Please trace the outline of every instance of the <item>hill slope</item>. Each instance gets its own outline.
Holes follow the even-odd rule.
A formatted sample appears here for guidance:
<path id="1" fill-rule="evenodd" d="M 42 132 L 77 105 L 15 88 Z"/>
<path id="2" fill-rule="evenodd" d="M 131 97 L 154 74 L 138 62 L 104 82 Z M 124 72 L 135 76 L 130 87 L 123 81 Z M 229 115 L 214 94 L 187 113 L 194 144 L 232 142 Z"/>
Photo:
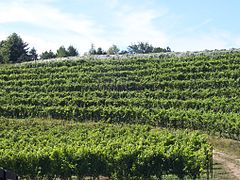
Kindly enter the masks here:
<path id="1" fill-rule="evenodd" d="M 70 61 L 63 61 L 48 63 L 39 63 L 25 64 L 18 66 L 0 67 L 0 116 L 14 118 L 43 117 L 49 117 L 59 119 L 72 119 L 83 122 L 88 120 L 95 121 L 149 124 L 155 126 L 177 128 L 183 128 L 198 129 L 206 131 L 212 134 L 218 134 L 235 139 L 239 139 L 240 129 L 240 122 L 239 118 L 240 106 L 240 53 L 233 53 L 210 56 L 202 56 L 158 58 L 131 58 L 123 60 L 106 59 Z"/>

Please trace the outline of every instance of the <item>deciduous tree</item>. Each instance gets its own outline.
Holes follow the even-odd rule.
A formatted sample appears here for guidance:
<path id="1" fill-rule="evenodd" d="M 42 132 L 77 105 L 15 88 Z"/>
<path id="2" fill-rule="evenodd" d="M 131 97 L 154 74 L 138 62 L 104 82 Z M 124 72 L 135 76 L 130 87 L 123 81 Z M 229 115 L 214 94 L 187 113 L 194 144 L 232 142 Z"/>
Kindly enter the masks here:
<path id="1" fill-rule="evenodd" d="M 111 55 L 115 55 L 119 53 L 118 52 L 121 50 L 115 45 L 113 45 L 108 49 L 107 53 Z"/>
<path id="2" fill-rule="evenodd" d="M 40 56 L 40 59 L 46 59 L 55 58 L 56 56 L 50 49 L 49 53 L 48 51 L 43 52 Z"/>
<path id="3" fill-rule="evenodd" d="M 148 53 L 152 53 L 154 48 L 153 47 L 152 45 L 146 42 L 140 42 L 137 44 L 133 44 L 129 46 L 128 47 L 128 51 L 131 53 L 144 53 L 142 54 Z"/>

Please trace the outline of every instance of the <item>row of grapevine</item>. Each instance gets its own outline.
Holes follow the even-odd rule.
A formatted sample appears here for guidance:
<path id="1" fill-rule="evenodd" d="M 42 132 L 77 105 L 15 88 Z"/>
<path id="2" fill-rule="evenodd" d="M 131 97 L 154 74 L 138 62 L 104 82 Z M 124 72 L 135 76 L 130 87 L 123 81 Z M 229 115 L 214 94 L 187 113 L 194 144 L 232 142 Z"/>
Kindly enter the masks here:
<path id="1" fill-rule="evenodd" d="M 108 106 L 104 107 L 100 106 L 92 106 L 85 108 L 80 108 L 72 106 L 54 106 L 46 107 L 23 105 L 8 105 L 4 107 L 0 107 L 0 109 L 2 116 L 10 118 L 15 118 L 38 117 L 60 119 L 74 120 L 82 122 L 89 121 L 117 123 L 131 123 L 146 124 L 158 127 L 179 128 L 196 129 L 205 131 L 211 134 L 218 135 L 235 139 L 240 139 L 240 126 L 239 117 L 238 113 L 221 113 L 200 111 L 192 109 L 187 110 L 183 109 L 169 108 L 171 109 L 153 109 L 149 110 L 144 108 L 131 106 L 123 106 L 119 107 L 113 106 Z"/>
<path id="2" fill-rule="evenodd" d="M 198 100 L 211 99 L 218 99 L 222 101 L 232 101 L 237 100 L 240 95 L 240 92 L 238 88 L 232 88 L 230 89 L 226 87 L 225 88 L 213 89 L 208 88 L 206 89 L 199 89 L 193 92 L 189 89 L 183 90 L 173 89 L 169 89 L 152 91 L 147 89 L 140 91 L 106 91 L 102 90 L 90 91 L 66 91 L 58 92 L 60 91 L 48 92 L 46 96 L 46 92 L 22 91 L 24 92 L 10 91 L 6 94 L 6 90 L 0 89 L 0 98 L 8 100 L 18 98 L 31 98 L 36 99 L 46 98 L 49 96 L 52 98 L 58 98 L 71 97 L 71 99 L 77 98 L 96 99 L 94 98 L 118 99 L 125 98 L 129 99 L 134 98 L 148 98 L 154 100 L 167 99 L 188 100 L 186 99 L 192 100 Z M 217 100 L 215 100 L 216 104 Z"/>
<path id="3" fill-rule="evenodd" d="M 0 116 L 16 118 L 39 117 L 50 117 L 60 119 L 72 119 L 80 121 L 86 121 L 90 120 L 99 121 L 137 123 L 145 123 L 156 126 L 180 128 L 187 128 L 204 130 L 212 133 L 234 138 L 239 140 L 239 119 L 240 105 L 239 101 L 240 93 L 239 89 L 240 85 L 240 53 L 234 53 L 232 54 L 221 54 L 208 56 L 204 55 L 200 56 L 160 58 L 132 58 L 121 60 L 113 60 L 113 59 L 61 61 L 52 63 L 35 63 L 16 65 L 0 68 Z"/>
<path id="4" fill-rule="evenodd" d="M 226 72 L 210 72 L 206 73 L 202 72 L 196 73 L 184 73 L 182 72 L 172 73 L 154 72 L 148 71 L 149 74 L 144 75 L 142 71 L 138 72 L 139 71 L 129 73 L 123 72 L 108 74 L 96 74 L 76 73 L 65 73 L 51 74 L 51 76 L 48 74 L 37 75 L 37 74 L 31 75 L 33 74 L 27 74 L 22 77 L 20 75 L 10 76 L 6 74 L 1 76 L 2 80 L 0 82 L 0 86 L 9 86 L 13 85 L 17 86 L 30 85 L 34 86 L 35 85 L 41 86 L 45 84 L 53 85 L 71 83 L 102 83 L 106 82 L 117 83 L 129 81 L 135 81 L 143 83 L 147 81 L 154 82 L 177 81 L 182 80 L 180 81 L 185 81 L 194 80 L 203 83 L 207 80 L 210 81 L 216 81 L 220 79 L 222 80 L 226 79 L 233 80 L 239 80 L 240 76 L 239 70 L 230 70 Z"/>
<path id="5" fill-rule="evenodd" d="M 167 130 L 162 130 L 152 129 L 148 126 L 130 125 L 115 125 L 95 123 L 87 123 L 83 124 L 63 121 L 25 120 L 13 120 L 1 119 L 0 122 L 0 163 L 3 168 L 14 170 L 21 178 L 29 178 L 34 179 L 42 177 L 45 178 L 58 178 L 65 179 L 75 175 L 79 178 L 88 176 L 92 177 L 105 176 L 115 179 L 149 179 L 154 176 L 160 179 L 162 176 L 171 174 L 181 178 L 187 176 L 191 178 L 199 177 L 202 173 L 211 171 L 212 155 L 212 148 L 207 143 L 206 137 L 196 132 L 180 131 L 171 132 Z"/>
<path id="6" fill-rule="evenodd" d="M 6 80 L 23 79 L 27 79 L 32 77 L 36 78 L 36 74 L 38 74 L 40 79 L 44 79 L 52 76 L 47 76 L 44 72 L 48 72 L 55 78 L 61 77 L 65 77 L 79 75 L 90 76 L 88 77 L 100 79 L 99 75 L 100 76 L 115 76 L 119 77 L 129 75 L 127 76 L 135 75 L 144 76 L 148 76 L 153 74 L 157 74 L 161 78 L 167 78 L 167 75 L 176 76 L 180 73 L 184 76 L 189 76 L 198 75 L 200 79 L 202 75 L 203 78 L 205 74 L 215 75 L 216 76 L 223 71 L 227 73 L 227 74 L 231 73 L 235 73 L 239 72 L 238 66 L 239 62 L 235 64 L 228 62 L 228 64 L 217 64 L 211 63 L 199 66 L 200 65 L 195 65 L 183 64 L 180 66 L 173 62 L 173 65 L 164 67 L 164 65 L 160 62 L 159 63 L 152 61 L 137 65 L 133 62 L 128 68 L 123 65 L 117 65 L 118 68 L 116 70 L 114 65 L 105 65 L 98 66 L 92 62 L 91 66 L 63 67 L 65 68 L 57 67 L 40 67 L 39 66 L 40 70 L 36 68 L 18 67 L 17 65 L 16 70 L 10 69 L 2 69 L 0 72 L 1 76 Z M 148 64 L 151 62 L 151 65 Z M 119 67 L 123 66 L 122 68 Z"/>

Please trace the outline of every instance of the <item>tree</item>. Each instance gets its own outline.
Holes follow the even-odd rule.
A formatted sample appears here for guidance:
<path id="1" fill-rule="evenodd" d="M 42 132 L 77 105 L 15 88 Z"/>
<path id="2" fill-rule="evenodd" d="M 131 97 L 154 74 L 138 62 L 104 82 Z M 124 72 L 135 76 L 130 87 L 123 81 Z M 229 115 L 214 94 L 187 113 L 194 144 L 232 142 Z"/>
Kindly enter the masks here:
<path id="1" fill-rule="evenodd" d="M 3 62 L 3 58 L 1 54 L 0 55 L 0 64 L 4 63 Z"/>
<path id="2" fill-rule="evenodd" d="M 60 46 L 58 50 L 57 51 L 56 56 L 59 57 L 67 57 L 68 56 L 68 52 L 65 48 L 64 46 Z"/>
<path id="3" fill-rule="evenodd" d="M 170 47 L 164 48 L 159 47 L 155 47 L 153 51 L 153 53 L 167 52 L 171 52 L 171 51 Z"/>
<path id="4" fill-rule="evenodd" d="M 102 55 L 103 53 L 103 51 L 101 47 L 99 47 L 96 52 L 97 55 Z"/>
<path id="5" fill-rule="evenodd" d="M 154 47 L 150 44 L 145 42 L 140 42 L 137 44 L 133 44 L 129 46 L 128 47 L 128 51 L 131 53 L 154 53 L 167 52 L 171 52 L 171 51 L 170 47 L 164 48 L 158 47 Z"/>
<path id="6" fill-rule="evenodd" d="M 77 50 L 77 49 L 70 45 L 67 50 L 68 57 L 69 56 L 78 56 L 79 54 Z"/>
<path id="7" fill-rule="evenodd" d="M 115 55 L 119 53 L 118 52 L 121 50 L 115 45 L 113 45 L 108 49 L 107 53 L 111 55 Z"/>
<path id="8" fill-rule="evenodd" d="M 38 55 L 35 48 L 33 47 L 29 52 L 29 56 L 30 60 L 37 60 L 38 56 Z"/>
<path id="9" fill-rule="evenodd" d="M 31 60 L 28 54 L 23 54 L 19 57 L 18 58 L 17 62 L 31 61 L 29 60 Z"/>
<path id="10" fill-rule="evenodd" d="M 156 47 L 155 49 L 154 47 L 153 53 L 157 53 L 166 52 L 166 49 L 160 47 Z"/>
<path id="11" fill-rule="evenodd" d="M 28 54 L 28 44 L 24 42 L 20 36 L 15 33 L 14 33 L 9 36 L 8 36 L 6 40 L 1 42 L 0 51 L 0 53 L 2 57 L 2 62 L 5 63 L 14 63 L 21 62 L 28 59 L 29 58 L 27 52 Z"/>
<path id="12" fill-rule="evenodd" d="M 167 46 L 166 51 L 167 52 L 171 52 L 171 50 L 169 46 Z"/>
<path id="13" fill-rule="evenodd" d="M 96 55 L 97 52 L 96 51 L 94 44 L 91 44 L 91 49 L 90 47 L 89 54 L 92 55 Z"/>
<path id="14" fill-rule="evenodd" d="M 124 55 L 124 54 L 128 54 L 128 51 L 124 50 L 123 50 L 119 52 L 119 54 Z"/>
<path id="15" fill-rule="evenodd" d="M 153 47 L 151 44 L 144 42 L 140 42 L 137 44 L 133 44 L 129 46 L 128 47 L 128 51 L 131 53 L 144 53 L 142 54 L 148 53 L 152 53 L 154 48 Z"/>
<path id="16" fill-rule="evenodd" d="M 0 44 L 0 64 L 4 63 L 1 49 L 2 49 L 2 46 L 4 42 L 5 41 L 1 41 Z"/>
<path id="17" fill-rule="evenodd" d="M 48 51 L 43 52 L 40 56 L 40 59 L 49 59 L 57 57 L 56 56 L 50 49 L 49 53 Z"/>

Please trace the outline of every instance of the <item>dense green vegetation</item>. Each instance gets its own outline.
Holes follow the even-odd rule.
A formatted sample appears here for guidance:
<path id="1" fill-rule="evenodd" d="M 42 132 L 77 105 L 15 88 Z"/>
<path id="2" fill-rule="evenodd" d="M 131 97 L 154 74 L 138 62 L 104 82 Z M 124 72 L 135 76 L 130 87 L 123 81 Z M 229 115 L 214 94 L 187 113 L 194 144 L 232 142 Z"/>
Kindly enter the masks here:
<path id="1" fill-rule="evenodd" d="M 96 177 L 100 175 L 121 179 L 158 178 L 168 174 L 172 174 L 180 178 L 187 176 L 194 178 L 211 169 L 212 153 L 211 148 L 206 141 L 206 138 L 198 133 L 175 131 L 173 129 L 201 130 L 210 134 L 238 139 L 240 138 L 240 122 L 239 118 L 240 106 L 240 83 L 240 52 L 233 53 L 190 56 L 161 56 L 126 56 L 124 60 L 120 58 L 96 59 L 84 59 L 37 63 L 30 63 L 0 66 L 0 116 L 2 117 L 0 129 L 0 162 L 1 166 L 15 170 L 21 177 L 57 177 L 66 178 L 72 176 L 84 177 L 89 176 Z M 172 129 L 172 133 L 166 130 L 155 130 L 159 127 L 164 127 Z M 47 118 L 64 120 L 65 121 L 42 120 Z M 41 120 L 28 120 L 33 118 L 44 118 Z M 25 120 L 10 120 L 6 118 L 21 119 Z"/>
<path id="2" fill-rule="evenodd" d="M 149 179 L 153 177 L 161 178 L 164 175 L 171 174 L 181 178 L 187 176 L 195 179 L 205 171 L 210 171 L 212 160 L 212 153 L 211 146 L 207 145 L 207 137 L 195 132 L 188 132 L 161 130 L 152 129 L 148 126 L 132 125 L 114 125 L 102 123 L 77 123 L 64 121 L 28 120 L 14 120 L 0 119 L 0 130 L 1 134 L 0 139 L 0 163 L 2 167 L 13 170 L 22 177 L 27 177 L 34 179 L 41 177 L 47 177 L 51 179 L 58 177 L 65 179 L 74 175 L 80 178 L 88 176 L 93 177 L 97 177 L 100 175 L 111 177 L 115 179 Z"/>
<path id="3" fill-rule="evenodd" d="M 240 134 L 239 107 L 240 53 L 233 53 L 224 55 L 183 57 L 161 58 L 130 58 L 126 60 L 115 60 L 111 59 L 103 60 L 98 59 L 94 60 L 62 61 L 51 63 L 32 63 L 14 66 L 0 68 L 0 116 L 12 118 L 45 117 L 49 117 L 57 119 L 72 119 L 83 122 L 88 120 L 95 121 L 134 123 L 147 124 L 160 127 L 186 128 L 203 130 L 209 133 L 229 137 L 237 140 Z"/>

